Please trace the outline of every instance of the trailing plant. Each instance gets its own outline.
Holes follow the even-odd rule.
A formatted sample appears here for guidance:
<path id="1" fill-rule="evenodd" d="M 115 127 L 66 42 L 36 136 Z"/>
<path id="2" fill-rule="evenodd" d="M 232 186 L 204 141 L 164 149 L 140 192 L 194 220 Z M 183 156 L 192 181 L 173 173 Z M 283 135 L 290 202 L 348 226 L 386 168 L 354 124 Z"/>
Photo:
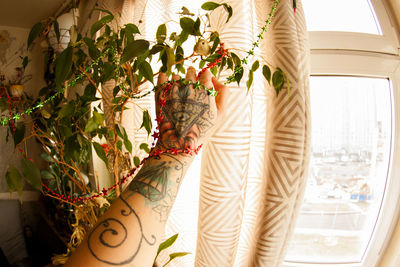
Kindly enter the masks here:
<path id="1" fill-rule="evenodd" d="M 10 192 L 17 191 L 22 194 L 23 178 L 44 194 L 62 203 L 63 207 L 74 211 L 75 222 L 70 230 L 71 238 L 68 255 L 79 242 L 81 233 L 87 232 L 108 205 L 103 204 L 113 201 L 119 195 L 122 185 L 146 159 L 134 154 L 132 142 L 122 124 L 122 119 L 127 108 L 127 104 L 150 94 L 155 90 L 155 78 L 161 71 L 171 77 L 173 73 L 185 73 L 185 63 L 197 64 L 202 73 L 208 69 L 217 77 L 223 72 L 230 73 L 225 83 L 237 82 L 239 86 L 245 73 L 247 90 L 252 86 L 254 73 L 260 69 L 267 82 L 272 84 L 278 94 L 282 90 L 285 80 L 289 82 L 282 70 L 256 60 L 250 66 L 251 58 L 254 54 L 275 14 L 279 1 L 275 0 L 270 13 L 259 34 L 244 58 L 240 58 L 231 48 L 226 48 L 217 31 L 211 31 L 210 13 L 218 8 L 226 11 L 226 23 L 233 15 L 232 7 L 226 3 L 205 2 L 201 7 L 205 13 L 197 17 L 183 6 L 179 19 L 180 31 L 170 33 L 166 24 L 159 25 L 153 41 L 142 39 L 139 27 L 131 23 L 116 27 L 112 25 L 116 16 L 107 10 L 99 10 L 104 15 L 90 27 L 90 36 L 82 36 L 72 27 L 70 44 L 59 55 L 50 46 L 45 56 L 46 68 L 45 78 L 46 86 L 41 89 L 37 98 L 30 98 L 28 106 L 10 111 L 8 115 L 1 115 L 0 124 L 11 127 L 15 147 L 31 137 L 41 144 L 42 151 L 40 156 L 47 164 L 46 168 L 42 169 L 31 159 L 26 151 L 22 151 L 22 176 L 16 167 L 10 165 L 6 177 Z M 92 149 L 107 167 L 113 178 L 114 185 L 109 188 L 98 188 L 96 184 L 89 182 L 97 180 L 90 171 L 89 164 L 93 158 Z M 49 31 L 49 27 L 53 27 L 58 43 L 60 39 L 58 23 L 49 24 L 48 20 L 34 25 L 28 36 L 27 45 L 32 46 L 37 39 L 44 37 Z M 143 110 L 142 123 L 140 128 L 144 128 L 154 147 L 158 135 L 157 128 L 153 129 L 152 119 L 148 110 Z M 178 153 L 177 148 L 166 151 L 157 151 L 146 143 L 141 143 L 139 148 L 152 156 L 164 153 Z M 113 83 L 112 98 L 104 97 L 101 87 Z M 190 51 L 184 50 L 184 43 L 193 38 L 195 45 Z M 184 153 L 197 153 L 198 148 Z M 208 94 L 216 94 L 214 90 L 209 90 Z M 162 120 L 162 116 L 157 116 L 156 121 Z M 197 82 L 194 86 L 200 88 L 201 84 Z M 25 136 L 25 128 L 29 128 L 28 132 Z"/>
<path id="2" fill-rule="evenodd" d="M 178 237 L 178 234 L 176 234 L 170 237 L 160 244 L 155 258 L 153 267 L 157 267 L 158 266 L 156 262 L 157 259 L 161 252 L 166 249 L 170 247 L 174 244 Z M 176 253 L 171 253 L 169 256 L 169 260 L 164 264 L 161 266 L 163 267 L 167 266 L 171 261 L 179 257 L 182 257 L 192 253 L 188 252 L 174 252 Z"/>

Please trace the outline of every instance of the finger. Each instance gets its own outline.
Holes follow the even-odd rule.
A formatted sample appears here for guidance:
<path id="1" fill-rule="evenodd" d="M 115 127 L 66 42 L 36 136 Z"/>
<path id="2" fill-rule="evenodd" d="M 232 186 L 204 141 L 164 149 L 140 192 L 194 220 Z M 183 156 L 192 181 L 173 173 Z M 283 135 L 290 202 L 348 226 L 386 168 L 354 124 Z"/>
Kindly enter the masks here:
<path id="1" fill-rule="evenodd" d="M 158 101 L 159 95 L 162 90 L 160 89 L 164 88 L 165 83 L 168 81 L 168 78 L 166 74 L 164 73 L 160 73 L 158 76 L 156 92 L 155 93 L 155 97 L 156 101 Z"/>
<path id="2" fill-rule="evenodd" d="M 186 76 L 186 80 L 193 82 L 196 82 L 196 71 L 194 67 L 190 66 L 187 70 Z"/>
<path id="3" fill-rule="evenodd" d="M 219 113 L 220 114 L 224 114 L 226 107 L 227 99 L 229 94 L 229 90 L 225 85 L 221 83 L 214 77 L 212 77 L 212 83 L 215 89 L 218 93 L 215 100 L 216 100 L 217 109 Z"/>
<path id="4" fill-rule="evenodd" d="M 156 108 L 156 112 L 158 115 L 159 111 L 159 107 L 158 103 L 160 98 L 161 91 L 162 92 L 164 91 L 162 90 L 165 86 L 165 85 L 168 80 L 168 76 L 164 73 L 161 73 L 158 75 L 157 86 L 155 93 Z"/>
<path id="5" fill-rule="evenodd" d="M 200 83 L 204 85 L 207 89 L 209 89 L 213 87 L 213 82 L 212 84 L 211 77 L 212 75 L 210 71 L 209 70 L 205 70 L 207 71 L 202 72 L 199 77 L 199 79 Z"/>
<path id="6" fill-rule="evenodd" d="M 167 82 L 168 78 L 166 74 L 162 72 L 158 75 L 158 78 L 157 85 L 160 85 L 166 82 Z"/>
<path id="7" fill-rule="evenodd" d="M 181 77 L 179 75 L 175 74 L 172 76 L 172 80 L 175 81 L 181 80 L 180 79 Z"/>

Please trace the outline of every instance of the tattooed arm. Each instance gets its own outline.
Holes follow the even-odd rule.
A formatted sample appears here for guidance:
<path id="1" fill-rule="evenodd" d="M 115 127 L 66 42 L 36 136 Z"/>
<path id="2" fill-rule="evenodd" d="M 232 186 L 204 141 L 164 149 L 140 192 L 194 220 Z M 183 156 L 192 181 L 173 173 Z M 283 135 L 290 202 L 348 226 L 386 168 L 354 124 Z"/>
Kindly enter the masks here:
<path id="1" fill-rule="evenodd" d="M 180 153 L 182 154 L 163 154 L 159 156 L 149 158 L 123 194 L 116 200 L 105 214 L 101 217 L 92 231 L 72 255 L 65 266 L 132 266 L 143 267 L 152 266 L 160 242 L 164 232 L 165 224 L 185 174 L 193 159 L 193 155 Z M 162 150 L 194 148 L 206 142 L 221 117 L 226 95 L 226 88 L 212 77 L 209 71 L 200 74 L 199 81 L 208 88 L 214 87 L 218 92 L 217 97 L 208 95 L 207 91 L 194 88 L 193 84 L 185 84 L 175 83 L 167 91 L 161 87 L 156 92 L 156 111 L 162 113 L 162 121 L 159 126 L 159 139 L 155 148 Z M 195 82 L 196 73 L 194 67 L 187 70 L 186 80 Z M 158 85 L 164 84 L 168 78 L 163 73 L 158 76 Z M 180 76 L 174 76 L 173 80 L 179 80 Z M 166 105 L 159 105 L 162 101 Z"/>

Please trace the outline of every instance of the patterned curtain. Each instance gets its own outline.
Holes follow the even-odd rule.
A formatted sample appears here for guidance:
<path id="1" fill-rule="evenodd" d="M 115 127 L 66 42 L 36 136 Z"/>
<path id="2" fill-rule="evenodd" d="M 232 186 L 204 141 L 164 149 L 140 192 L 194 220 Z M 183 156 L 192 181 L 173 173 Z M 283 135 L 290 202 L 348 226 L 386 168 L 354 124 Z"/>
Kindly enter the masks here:
<path id="1" fill-rule="evenodd" d="M 285 255 L 286 247 L 292 233 L 302 200 L 306 180 L 309 155 L 310 121 L 309 98 L 309 52 L 304 15 L 300 1 L 297 0 L 297 10 L 294 14 L 292 0 L 281 0 L 275 16 L 261 45 L 256 51 L 256 57 L 272 66 L 281 68 L 287 75 L 290 81 L 290 91 L 284 90 L 277 97 L 274 90 L 261 75 L 255 75 L 253 85 L 248 94 L 245 87 L 230 84 L 231 93 L 226 118 L 202 152 L 202 160 L 195 162 L 184 180 L 168 221 L 166 229 L 166 238 L 176 233 L 180 234 L 176 243 L 159 257 L 160 266 L 167 261 L 169 253 L 187 251 L 193 254 L 173 261 L 170 266 L 238 267 L 257 266 L 279 266 Z M 223 25 L 223 11 L 216 10 L 211 17 L 213 26 L 219 31 L 227 47 L 242 57 L 251 46 L 268 15 L 273 4 L 273 0 L 228 0 L 234 11 L 234 15 L 228 24 Z M 177 21 L 177 15 L 184 4 L 193 12 L 200 7 L 201 1 L 165 0 L 104 0 L 105 6 L 114 11 L 123 11 L 120 23 L 132 22 L 138 25 L 144 38 L 153 39 L 158 25 L 173 20 Z M 136 146 L 143 142 L 150 143 L 144 130 L 139 130 L 141 122 L 141 109 L 132 104 L 125 114 L 123 123 Z M 149 96 L 135 103 L 153 112 L 153 97 Z M 168 32 L 176 31 L 180 26 L 176 23 L 168 23 Z"/>

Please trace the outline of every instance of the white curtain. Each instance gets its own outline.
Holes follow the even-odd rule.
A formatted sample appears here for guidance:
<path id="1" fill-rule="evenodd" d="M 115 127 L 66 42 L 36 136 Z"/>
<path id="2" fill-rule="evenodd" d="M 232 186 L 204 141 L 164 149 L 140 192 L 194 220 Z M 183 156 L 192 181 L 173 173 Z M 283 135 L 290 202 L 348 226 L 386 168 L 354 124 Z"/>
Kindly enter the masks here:
<path id="1" fill-rule="evenodd" d="M 277 98 L 274 90 L 258 72 L 255 76 L 253 85 L 248 95 L 245 86 L 230 85 L 231 92 L 228 103 L 227 117 L 202 152 L 202 159 L 195 162 L 184 179 L 166 227 L 166 237 L 179 233 L 178 241 L 159 258 L 160 266 L 167 261 L 171 252 L 191 252 L 192 254 L 173 261 L 170 266 L 228 267 L 237 266 L 279 266 L 285 256 L 286 246 L 291 236 L 302 199 L 306 180 L 309 155 L 310 122 L 309 101 L 309 53 L 305 23 L 301 2 L 297 0 L 297 13 L 293 11 L 292 0 L 280 0 L 275 17 L 261 45 L 256 51 L 256 57 L 272 66 L 281 68 L 287 75 L 290 81 L 290 94 L 285 87 Z M 273 0 L 226 0 L 234 8 L 234 15 L 228 24 L 223 24 L 223 10 L 216 10 L 212 16 L 212 26 L 221 33 L 221 40 L 234 52 L 243 57 L 256 38 L 273 5 Z M 196 14 L 202 2 L 198 1 L 166 0 L 115 0 L 104 2 L 103 7 L 122 12 L 121 23 L 133 22 L 138 26 L 145 39 L 154 39 L 158 24 L 167 22 L 168 33 L 179 30 L 179 24 L 171 21 L 179 21 L 177 14 L 184 5 Z M 128 133 L 137 146 L 143 142 L 151 142 L 144 131 L 139 129 L 142 117 L 141 110 L 132 105 L 124 115 L 124 123 Z M 143 108 L 153 111 L 153 95 L 135 102 Z M 184 50 L 191 54 L 192 43 Z"/>

